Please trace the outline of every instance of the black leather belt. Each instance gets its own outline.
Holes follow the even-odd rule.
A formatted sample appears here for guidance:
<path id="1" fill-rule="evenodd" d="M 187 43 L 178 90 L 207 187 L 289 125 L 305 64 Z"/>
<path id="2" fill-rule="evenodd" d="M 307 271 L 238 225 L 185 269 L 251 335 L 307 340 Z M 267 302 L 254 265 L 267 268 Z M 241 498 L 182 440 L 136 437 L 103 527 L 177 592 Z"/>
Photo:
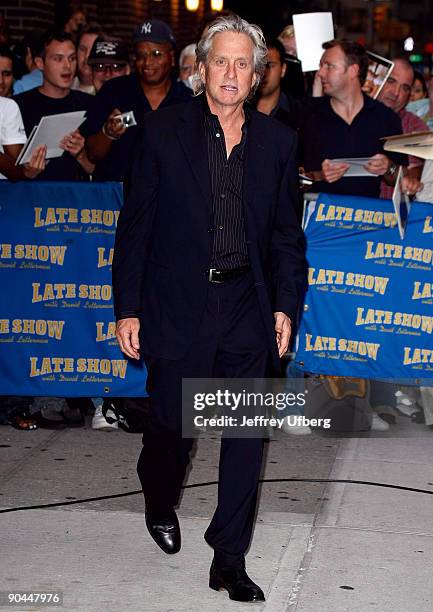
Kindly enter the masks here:
<path id="1" fill-rule="evenodd" d="M 244 266 L 233 269 L 223 270 L 214 269 L 210 269 L 206 271 L 208 278 L 209 282 L 218 283 L 223 283 L 230 280 L 234 279 L 240 276 L 250 270 L 250 266 Z"/>

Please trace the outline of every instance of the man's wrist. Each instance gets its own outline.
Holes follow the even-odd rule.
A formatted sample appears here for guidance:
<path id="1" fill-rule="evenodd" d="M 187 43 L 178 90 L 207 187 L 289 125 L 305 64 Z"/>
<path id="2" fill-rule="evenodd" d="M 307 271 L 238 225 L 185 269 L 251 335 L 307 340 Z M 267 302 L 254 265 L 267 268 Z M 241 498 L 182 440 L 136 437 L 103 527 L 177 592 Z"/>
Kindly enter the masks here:
<path id="1" fill-rule="evenodd" d="M 137 311 L 123 311 L 116 315 L 116 321 L 119 321 L 123 319 L 130 318 L 139 318 Z"/>
<path id="2" fill-rule="evenodd" d="M 383 176 L 386 177 L 394 177 L 396 174 L 398 170 L 398 165 L 393 162 L 391 162 L 387 170 L 384 174 Z"/>
<path id="3" fill-rule="evenodd" d="M 120 139 L 120 136 L 115 137 L 115 136 L 110 135 L 106 130 L 105 123 L 104 123 L 101 130 L 102 134 L 112 141 L 116 141 Z"/>
<path id="4" fill-rule="evenodd" d="M 290 325 L 292 324 L 292 320 L 291 316 L 282 310 L 278 310 L 274 311 L 274 316 L 279 315 L 277 314 L 282 314 L 288 318 Z"/>

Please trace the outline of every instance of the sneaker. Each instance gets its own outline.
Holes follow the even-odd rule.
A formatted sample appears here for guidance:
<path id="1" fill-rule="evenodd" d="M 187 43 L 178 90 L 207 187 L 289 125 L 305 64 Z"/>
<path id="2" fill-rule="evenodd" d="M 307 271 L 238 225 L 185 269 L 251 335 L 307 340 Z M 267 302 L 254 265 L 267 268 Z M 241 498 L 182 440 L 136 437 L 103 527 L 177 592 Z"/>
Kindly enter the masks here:
<path id="1" fill-rule="evenodd" d="M 421 409 L 417 403 L 417 402 L 405 394 L 401 391 L 397 391 L 395 395 L 396 397 L 396 404 L 395 408 L 397 412 L 398 412 L 404 416 L 410 417 L 417 416 L 415 415 L 421 411 Z"/>
<path id="2" fill-rule="evenodd" d="M 377 414 L 378 413 L 373 412 L 372 414 L 372 418 L 371 429 L 375 431 L 387 431 L 390 429 L 390 425 Z"/>
<path id="3" fill-rule="evenodd" d="M 113 422 L 111 423 L 107 421 L 102 412 L 102 405 L 98 405 L 95 410 L 95 413 L 92 419 L 92 429 L 98 430 L 109 431 L 118 429 L 118 422 Z M 114 412 L 111 416 L 115 417 Z"/>

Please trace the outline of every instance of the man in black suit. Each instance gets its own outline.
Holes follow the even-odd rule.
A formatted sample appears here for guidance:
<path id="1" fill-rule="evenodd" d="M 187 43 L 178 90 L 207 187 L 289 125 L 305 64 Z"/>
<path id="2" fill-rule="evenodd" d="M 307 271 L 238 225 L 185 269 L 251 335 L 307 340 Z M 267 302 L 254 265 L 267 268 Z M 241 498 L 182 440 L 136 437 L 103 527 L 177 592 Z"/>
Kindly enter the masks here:
<path id="1" fill-rule="evenodd" d="M 131 173 L 128 196 L 120 216 L 116 238 L 113 271 L 114 296 L 118 341 L 123 352 L 132 359 L 144 358 L 148 372 L 147 387 L 152 405 L 137 466 L 146 504 L 146 524 L 153 539 L 168 554 L 180 550 L 180 531 L 175 511 L 189 458 L 192 441 L 181 436 L 182 378 L 262 378 L 268 373 L 270 365 L 279 366 L 279 358 L 287 349 L 305 279 L 304 241 L 295 215 L 297 175 L 295 156 L 296 135 L 289 129 L 243 104 L 258 84 L 266 63 L 267 50 L 261 30 L 236 16 L 218 18 L 197 46 L 198 78 L 195 101 L 151 113 L 145 119 L 140 146 Z M 238 439 L 223 436 L 220 456 L 218 506 L 204 537 L 214 550 L 209 587 L 228 590 L 230 598 L 240 601 L 264 600 L 263 592 L 246 574 L 244 556 L 251 539 L 264 440 L 258 437 Z"/>

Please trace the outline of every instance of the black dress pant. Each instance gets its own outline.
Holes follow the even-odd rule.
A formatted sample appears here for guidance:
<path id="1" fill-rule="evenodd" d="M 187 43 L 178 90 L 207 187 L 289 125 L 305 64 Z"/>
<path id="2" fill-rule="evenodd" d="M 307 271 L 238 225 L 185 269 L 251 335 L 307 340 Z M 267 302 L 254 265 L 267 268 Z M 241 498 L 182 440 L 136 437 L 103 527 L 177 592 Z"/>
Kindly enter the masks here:
<path id="1" fill-rule="evenodd" d="M 158 511 L 177 506 L 193 440 L 182 438 L 182 378 L 264 378 L 269 368 L 269 349 L 262 317 L 251 272 L 247 272 L 240 277 L 221 284 L 210 283 L 206 307 L 201 321 L 197 321 L 197 332 L 185 356 L 178 361 L 144 356 L 148 372 L 147 390 L 149 394 L 151 407 L 143 437 L 143 447 L 137 467 L 147 507 Z M 219 470 L 218 505 L 205 535 L 206 542 L 214 548 L 216 561 L 223 566 L 236 566 L 242 561 L 251 539 L 263 451 L 263 438 L 233 438 L 223 437 L 221 442 Z"/>

